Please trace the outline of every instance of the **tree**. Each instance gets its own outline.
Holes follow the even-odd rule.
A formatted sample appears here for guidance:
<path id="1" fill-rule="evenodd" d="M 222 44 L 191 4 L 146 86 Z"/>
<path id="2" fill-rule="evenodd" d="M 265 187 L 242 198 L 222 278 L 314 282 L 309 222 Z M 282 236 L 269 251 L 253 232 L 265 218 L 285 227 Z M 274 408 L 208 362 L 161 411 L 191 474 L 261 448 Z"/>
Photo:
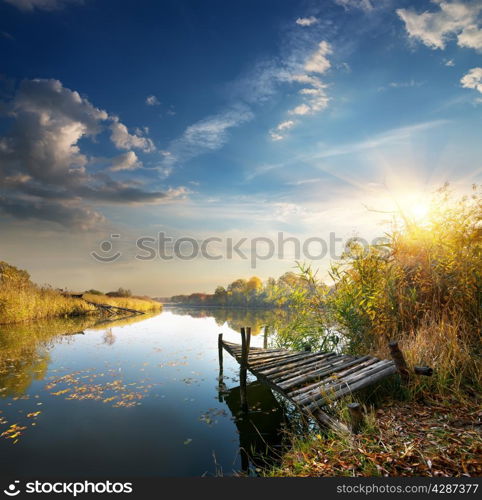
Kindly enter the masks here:
<path id="1" fill-rule="evenodd" d="M 263 285 L 262 281 L 259 277 L 255 276 L 252 276 L 248 281 L 246 285 L 247 291 L 257 293 L 262 289 Z"/>

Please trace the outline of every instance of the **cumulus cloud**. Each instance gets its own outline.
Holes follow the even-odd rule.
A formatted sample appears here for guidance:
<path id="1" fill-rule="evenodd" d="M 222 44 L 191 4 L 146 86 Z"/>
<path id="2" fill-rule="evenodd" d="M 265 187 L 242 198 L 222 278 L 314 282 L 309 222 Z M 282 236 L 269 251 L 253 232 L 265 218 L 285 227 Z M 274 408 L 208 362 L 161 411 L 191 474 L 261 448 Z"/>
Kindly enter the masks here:
<path id="1" fill-rule="evenodd" d="M 22 81 L 12 100 L 4 105 L 2 111 L 10 121 L 11 125 L 6 135 L 0 137 L 0 211 L 24 219 L 36 218 L 83 229 L 90 228 L 103 221 L 103 216 L 94 209 L 86 205 L 86 201 L 101 203 L 152 203 L 169 199 L 174 193 L 144 190 L 136 183 L 119 183 L 103 172 L 92 170 L 96 160 L 83 152 L 80 145 L 81 140 L 94 138 L 109 124 L 115 127 L 113 140 L 120 148 L 129 145 L 145 150 L 151 150 L 151 143 L 146 137 L 132 136 L 118 118 L 110 116 L 107 112 L 94 106 L 77 92 L 64 87 L 60 81 L 36 79 Z M 114 171 L 138 168 L 140 162 L 133 150 L 112 159 L 110 169 Z"/>
<path id="2" fill-rule="evenodd" d="M 0 210 L 4 213 L 22 220 L 42 220 L 56 223 L 69 228 L 84 230 L 93 229 L 105 221 L 104 216 L 88 207 L 86 207 L 76 201 L 71 202 L 65 201 L 52 201 L 40 199 L 23 199 L 19 197 L 8 197 L 0 196 Z"/>
<path id="3" fill-rule="evenodd" d="M 114 172 L 117 171 L 134 170 L 140 168 L 142 165 L 142 163 L 137 156 L 135 152 L 129 150 L 128 152 L 120 155 L 112 159 L 112 164 L 109 170 Z"/>
<path id="4" fill-rule="evenodd" d="M 482 67 L 476 67 L 471 69 L 470 69 L 468 73 L 463 76 L 460 80 L 462 87 L 476 90 L 482 94 Z"/>
<path id="5" fill-rule="evenodd" d="M 317 23 L 318 21 L 318 19 L 316 17 L 312 16 L 304 18 L 299 18 L 296 20 L 296 24 L 301 26 L 303 27 L 307 27 Z"/>
<path id="6" fill-rule="evenodd" d="M 478 2 L 469 2 L 432 0 L 439 8 L 433 12 L 425 11 L 419 14 L 414 9 L 397 9 L 397 14 L 404 22 L 407 33 L 411 38 L 419 40 L 427 46 L 433 49 L 444 49 L 448 39 L 456 37 L 458 46 L 472 48 L 478 50 L 482 49 L 482 30 L 480 24 L 480 14 L 482 10 L 482 4 Z"/>
<path id="7" fill-rule="evenodd" d="M 127 127 L 122 123 L 121 123 L 117 117 L 113 117 L 113 122 L 110 127 L 111 131 L 111 139 L 118 149 L 138 149 L 148 153 L 154 151 L 155 147 L 153 143 L 149 138 L 139 135 L 142 131 L 138 130 L 136 134 L 130 134 Z"/>
<path id="8" fill-rule="evenodd" d="M 160 105 L 160 101 L 158 99 L 155 95 L 151 95 L 146 98 L 145 103 L 150 106 L 156 106 Z"/>
<path id="9" fill-rule="evenodd" d="M 33 11 L 34 9 L 45 10 L 56 10 L 60 9 L 69 4 L 76 3 L 83 3 L 83 0 L 4 0 L 5 2 L 10 4 L 16 7 L 21 10 L 26 11 Z"/>

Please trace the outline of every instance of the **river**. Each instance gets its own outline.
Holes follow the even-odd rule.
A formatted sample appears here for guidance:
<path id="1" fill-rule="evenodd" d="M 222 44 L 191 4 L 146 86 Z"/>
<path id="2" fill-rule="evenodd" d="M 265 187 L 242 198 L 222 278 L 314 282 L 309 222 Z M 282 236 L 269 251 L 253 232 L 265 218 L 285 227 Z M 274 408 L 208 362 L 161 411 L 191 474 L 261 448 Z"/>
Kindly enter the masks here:
<path id="1" fill-rule="evenodd" d="M 217 335 L 222 332 L 225 340 L 240 342 L 239 327 L 253 326 L 252 346 L 263 346 L 263 328 L 274 311 L 241 311 L 166 308 L 160 315 L 97 324 L 93 319 L 43 321 L 19 325 L 0 326 L 0 465 L 4 474 L 18 477 L 62 476 L 66 477 L 173 476 L 231 475 L 243 470 L 255 475 L 265 460 L 272 461 L 280 449 L 284 429 L 290 428 L 291 411 L 282 400 L 250 376 L 248 389 L 249 415 L 241 413 L 239 403 L 239 365 L 224 351 L 224 379 L 219 383 Z"/>

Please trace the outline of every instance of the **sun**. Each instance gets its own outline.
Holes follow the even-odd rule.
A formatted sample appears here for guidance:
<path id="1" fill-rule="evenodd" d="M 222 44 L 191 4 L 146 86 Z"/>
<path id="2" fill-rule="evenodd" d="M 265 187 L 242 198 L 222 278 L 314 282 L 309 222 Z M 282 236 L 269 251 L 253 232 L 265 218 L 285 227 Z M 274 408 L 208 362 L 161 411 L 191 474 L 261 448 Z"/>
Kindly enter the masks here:
<path id="1" fill-rule="evenodd" d="M 430 209 L 428 203 L 421 201 L 417 202 L 408 208 L 409 214 L 413 220 L 418 222 L 422 221 L 426 219 L 429 213 Z"/>
<path id="2" fill-rule="evenodd" d="M 431 208 L 430 201 L 427 196 L 421 193 L 415 193 L 406 193 L 398 197 L 397 198 L 396 203 L 399 214 L 406 220 L 404 221 L 419 225 L 423 225 L 428 222 L 430 216 Z"/>

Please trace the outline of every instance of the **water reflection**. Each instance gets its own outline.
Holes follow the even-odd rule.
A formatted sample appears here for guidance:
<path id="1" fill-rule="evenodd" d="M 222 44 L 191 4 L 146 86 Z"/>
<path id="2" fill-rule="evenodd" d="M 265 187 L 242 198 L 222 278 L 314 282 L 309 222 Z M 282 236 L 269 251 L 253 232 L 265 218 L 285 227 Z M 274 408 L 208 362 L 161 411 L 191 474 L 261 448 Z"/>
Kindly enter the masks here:
<path id="1" fill-rule="evenodd" d="M 10 325 L 0 325 L 0 397 L 18 397 L 24 394 L 34 381 L 44 379 L 51 359 L 49 351 L 57 344 L 64 342 L 69 342 L 69 337 L 84 334 L 85 329 L 104 330 L 107 324 L 114 326 L 124 326 L 145 320 L 148 316 L 135 315 L 109 322 L 93 317 L 85 317 L 62 319 L 49 319 Z M 116 341 L 111 328 L 104 333 L 104 343 L 111 345 Z"/>
<path id="2" fill-rule="evenodd" d="M 252 335 L 257 335 L 264 332 L 264 327 L 272 325 L 281 320 L 285 317 L 288 318 L 288 311 L 279 309 L 255 309 L 231 308 L 171 307 L 165 308 L 179 315 L 187 315 L 197 318 L 207 318 L 211 317 L 215 319 L 217 325 L 220 327 L 226 324 L 233 330 L 239 332 L 242 327 L 250 326 Z"/>
<path id="3" fill-rule="evenodd" d="M 244 411 L 241 404 L 241 390 L 240 385 L 220 393 L 220 400 L 226 403 L 233 417 L 239 436 L 239 448 L 241 463 L 241 470 L 246 473 L 252 472 L 266 465 L 266 457 L 271 457 L 282 447 L 283 434 L 282 430 L 287 424 L 283 407 L 267 386 L 258 381 L 247 385 L 248 411 Z"/>
<path id="4" fill-rule="evenodd" d="M 248 412 L 241 411 L 239 365 L 231 356 L 225 354 L 223 370 L 219 378 L 218 351 L 218 334 L 222 332 L 226 340 L 239 341 L 239 327 L 251 325 L 253 334 L 261 333 L 275 311 L 182 309 L 165 311 L 156 317 L 138 316 L 114 322 L 97 322 L 95 318 L 52 320 L 0 327 L 0 467 L 4 473 L 19 476 L 23 474 L 70 476 L 88 475 L 137 476 L 189 476 L 214 475 L 220 471 L 224 476 L 243 470 L 252 473 L 281 445 L 282 428 L 288 423 L 286 408 L 268 388 L 249 376 L 247 387 Z M 263 345 L 263 337 L 252 338 L 253 345 Z"/>

